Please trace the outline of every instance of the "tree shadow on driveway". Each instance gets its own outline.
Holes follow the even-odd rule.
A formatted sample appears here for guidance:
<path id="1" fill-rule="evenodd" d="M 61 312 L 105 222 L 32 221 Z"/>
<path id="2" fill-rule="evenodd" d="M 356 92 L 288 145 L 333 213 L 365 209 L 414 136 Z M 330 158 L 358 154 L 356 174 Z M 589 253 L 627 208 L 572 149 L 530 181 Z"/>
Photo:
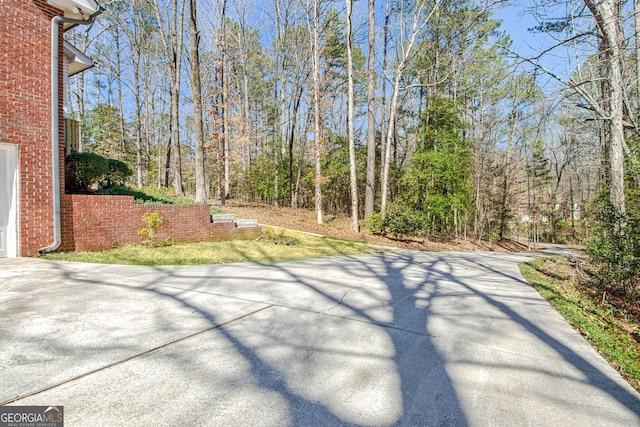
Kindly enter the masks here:
<path id="1" fill-rule="evenodd" d="M 540 424 L 566 421 L 565 425 L 638 423 L 640 402 L 636 394 L 610 378 L 599 361 L 581 355 L 565 333 L 537 323 L 547 318 L 549 307 L 518 275 L 514 259 L 505 256 L 506 272 L 494 256 L 473 254 L 431 254 L 407 252 L 276 263 L 164 268 L 98 266 L 89 270 L 65 263 L 49 263 L 64 282 L 77 287 L 77 293 L 104 290 L 106 309 L 128 295 L 153 307 L 131 319 L 131 330 L 93 326 L 103 345 L 81 352 L 76 364 L 84 368 L 81 375 L 68 375 L 39 396 L 67 397 L 69 405 L 102 400 L 105 409 L 126 397 L 131 415 L 161 414 L 167 422 L 182 420 L 194 407 L 213 424 L 231 424 L 263 419 L 277 425 L 489 425 Z M 155 325 L 146 325 L 149 341 L 140 345 L 122 338 L 150 318 Z M 117 385 L 119 395 L 85 396 L 109 382 Z M 86 364 L 92 354 L 100 351 L 108 356 L 97 369 Z M 80 321 L 91 316 L 96 306 L 78 307 Z M 43 351 L 60 340 L 53 334 L 41 343 Z M 183 404 L 180 408 L 159 407 L 171 398 Z M 192 390 L 186 396 L 174 395 L 176 389 Z M 23 339 L 15 332 L 7 342 Z M 124 414 L 111 414 L 113 422 Z M 20 396 L 38 390 L 21 390 Z M 59 350 L 78 351 L 71 347 Z"/>

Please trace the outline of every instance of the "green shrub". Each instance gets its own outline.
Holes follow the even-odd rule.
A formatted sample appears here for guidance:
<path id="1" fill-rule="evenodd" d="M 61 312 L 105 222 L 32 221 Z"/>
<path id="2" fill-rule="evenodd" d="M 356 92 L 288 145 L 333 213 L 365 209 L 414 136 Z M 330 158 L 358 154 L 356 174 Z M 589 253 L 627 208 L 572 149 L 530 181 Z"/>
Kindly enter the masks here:
<path id="1" fill-rule="evenodd" d="M 115 185 L 122 185 L 125 183 L 126 179 L 133 175 L 133 172 L 129 165 L 122 161 L 115 159 L 108 159 L 108 172 L 103 178 L 101 183 L 104 188 L 109 188 Z"/>
<path id="2" fill-rule="evenodd" d="M 109 163 L 108 159 L 93 153 L 71 153 L 65 157 L 65 187 L 68 192 L 86 192 L 90 191 L 90 187 L 94 184 L 98 183 L 109 171 Z"/>
<path id="3" fill-rule="evenodd" d="M 426 233 L 426 227 L 427 219 L 424 213 L 400 204 L 398 203 L 394 203 L 389 206 L 386 220 L 389 233 L 397 237 L 423 237 Z"/>
<path id="4" fill-rule="evenodd" d="M 114 159 L 109 159 L 94 153 L 71 153 L 65 157 L 65 184 L 67 192 L 87 192 L 91 191 L 91 187 L 98 184 L 103 188 L 108 188 L 118 184 L 124 184 L 124 181 L 133 174 L 131 168 L 124 162 Z"/>
<path id="5" fill-rule="evenodd" d="M 381 213 L 379 212 L 375 212 L 370 215 L 365 224 L 368 229 L 374 234 L 379 235 L 383 235 L 384 231 L 384 225 L 385 223 Z"/>
<path id="6" fill-rule="evenodd" d="M 426 216 L 424 213 L 411 208 L 400 203 L 394 202 L 388 206 L 384 220 L 380 213 L 373 213 L 368 221 L 367 225 L 373 233 L 385 236 L 389 235 L 397 238 L 402 237 L 424 237 L 426 234 Z"/>
<path id="7" fill-rule="evenodd" d="M 592 263 L 595 267 L 595 274 L 599 286 L 605 289 L 610 289 L 621 292 L 633 302 L 640 294 L 640 218 L 637 214 L 629 213 L 625 215 L 616 215 L 610 205 L 597 208 L 596 223 L 592 230 L 592 238 L 587 240 L 585 247 L 591 258 Z"/>

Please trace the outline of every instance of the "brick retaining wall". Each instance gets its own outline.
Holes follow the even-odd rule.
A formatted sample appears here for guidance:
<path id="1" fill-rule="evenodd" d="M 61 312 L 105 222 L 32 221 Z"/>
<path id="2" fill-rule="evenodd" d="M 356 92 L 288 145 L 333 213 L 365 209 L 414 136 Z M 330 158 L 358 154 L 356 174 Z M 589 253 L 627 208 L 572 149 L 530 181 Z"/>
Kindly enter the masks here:
<path id="1" fill-rule="evenodd" d="M 209 205 L 199 204 L 183 204 L 179 205 L 161 204 L 135 204 L 133 196 L 87 195 L 75 195 L 63 195 L 61 207 L 62 215 L 62 238 L 61 251 L 78 251 L 97 250 L 130 243 L 139 243 L 141 240 L 137 233 L 140 229 L 148 227 L 141 217 L 146 212 L 159 212 L 163 219 L 163 224 L 158 233 L 157 240 L 163 240 L 169 238 L 180 241 L 192 241 L 252 239 L 260 236 L 260 226 L 237 228 L 235 222 L 211 222 L 210 209 Z"/>

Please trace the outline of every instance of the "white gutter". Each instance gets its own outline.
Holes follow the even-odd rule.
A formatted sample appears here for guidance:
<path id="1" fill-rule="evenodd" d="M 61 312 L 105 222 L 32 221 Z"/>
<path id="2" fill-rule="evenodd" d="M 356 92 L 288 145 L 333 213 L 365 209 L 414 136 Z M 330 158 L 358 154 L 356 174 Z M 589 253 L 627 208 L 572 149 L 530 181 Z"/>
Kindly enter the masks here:
<path id="1" fill-rule="evenodd" d="M 69 23 L 79 25 L 88 25 L 94 22 L 94 15 L 85 20 L 72 19 L 61 16 L 55 16 L 51 21 L 51 108 L 52 112 L 51 117 L 51 129 L 52 135 L 51 139 L 52 155 L 53 217 L 53 242 L 48 246 L 42 248 L 38 251 L 40 255 L 57 250 L 61 243 L 61 221 L 60 198 L 60 139 L 59 135 L 60 131 L 59 124 L 59 62 L 60 56 L 59 47 L 60 23 Z"/>

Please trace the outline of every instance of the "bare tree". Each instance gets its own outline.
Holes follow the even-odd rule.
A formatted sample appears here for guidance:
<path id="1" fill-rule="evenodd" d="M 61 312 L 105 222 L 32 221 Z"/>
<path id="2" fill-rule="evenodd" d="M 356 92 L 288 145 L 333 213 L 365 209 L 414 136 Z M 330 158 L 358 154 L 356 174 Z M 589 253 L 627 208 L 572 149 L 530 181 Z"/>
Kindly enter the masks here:
<path id="1" fill-rule="evenodd" d="M 388 49 L 389 35 L 389 23 L 391 15 L 390 0 L 385 0 L 385 18 L 383 30 L 383 51 L 381 92 L 380 121 L 380 150 L 381 166 L 380 173 L 381 179 L 384 175 L 384 171 L 386 146 L 386 119 L 385 115 L 386 111 L 386 102 L 387 96 L 386 92 L 387 76 Z"/>
<path id="2" fill-rule="evenodd" d="M 381 213 L 384 218 L 386 212 L 389 182 L 389 172 L 391 156 L 391 141 L 394 136 L 399 94 L 401 90 L 401 82 L 405 72 L 409 58 L 415 45 L 417 37 L 427 24 L 433 15 L 439 7 L 440 1 L 436 0 L 431 10 L 425 18 L 423 14 L 427 6 L 426 2 L 420 1 L 414 10 L 409 38 L 406 43 L 401 43 L 400 59 L 395 72 L 395 77 L 388 121 L 386 141 L 385 142 L 383 162 L 383 170 L 381 186 Z M 401 22 L 404 18 L 400 17 Z"/>
<path id="3" fill-rule="evenodd" d="M 279 168 L 280 158 L 284 156 L 281 151 L 287 134 L 286 121 L 286 94 L 285 43 L 285 33 L 289 20 L 289 4 L 285 5 L 283 0 L 274 0 L 276 18 L 275 21 L 276 30 L 275 41 L 276 66 L 281 69 L 277 72 L 274 81 L 274 103 L 276 110 L 274 124 L 274 205 L 279 208 L 280 198 L 280 179 Z"/>
<path id="4" fill-rule="evenodd" d="M 581 96 L 586 103 L 585 107 L 606 123 L 606 137 L 608 150 L 610 202 L 617 214 L 625 214 L 624 173 L 624 157 L 625 151 L 632 156 L 624 140 L 625 122 L 625 111 L 629 110 L 625 105 L 625 77 L 627 64 L 622 14 L 623 0 L 584 0 L 584 3 L 595 20 L 598 40 L 598 61 L 601 74 L 599 90 L 588 90 L 595 85 L 593 81 L 579 81 L 574 78 L 564 79 L 536 62 L 539 58 L 558 47 L 586 36 L 594 36 L 593 31 L 589 30 L 574 34 L 542 52 L 535 58 L 523 58 Z M 556 20 L 556 24 L 544 23 L 539 29 L 557 31 L 556 27 L 563 29 L 574 21 L 573 15 L 560 20 Z M 582 76 L 578 70 L 578 80 Z"/>
<path id="5" fill-rule="evenodd" d="M 322 197 L 322 188 L 321 159 L 323 148 L 320 120 L 320 105 L 321 101 L 320 92 L 320 77 L 319 73 L 320 49 L 319 35 L 320 19 L 320 0 L 314 0 L 313 9 L 313 83 L 314 87 L 313 91 L 314 105 L 314 163 L 315 175 L 314 188 L 315 210 L 318 224 L 323 224 Z"/>
<path id="6" fill-rule="evenodd" d="M 125 32 L 129 39 L 129 44 L 131 48 L 131 57 L 133 69 L 135 108 L 135 126 L 136 134 L 135 138 L 136 156 L 136 179 L 138 188 L 144 186 L 144 179 L 142 129 L 143 122 L 142 113 L 143 104 L 142 93 L 142 85 L 141 80 L 143 76 L 142 70 L 143 54 L 147 46 L 150 33 L 150 26 L 146 25 L 149 18 L 142 4 L 138 2 L 133 3 L 129 19 L 132 25 L 130 26 L 123 25 Z"/>
<path id="7" fill-rule="evenodd" d="M 367 110 L 368 114 L 367 145 L 367 168 L 365 194 L 365 209 L 364 214 L 366 220 L 374 212 L 375 196 L 375 165 L 376 157 L 375 126 L 375 0 L 368 0 L 368 63 L 367 76 L 368 80 L 367 91 Z"/>
<path id="8" fill-rule="evenodd" d="M 619 0 L 584 0 L 594 17 L 602 38 L 602 47 L 607 59 L 606 70 L 608 85 L 608 96 L 607 111 L 609 130 L 610 201 L 616 212 L 621 215 L 625 213 L 624 174 L 624 118 L 623 65 L 625 61 L 624 36 L 621 12 L 624 2 Z"/>
<path id="9" fill-rule="evenodd" d="M 201 80 L 199 47 L 200 45 L 200 32 L 198 28 L 197 15 L 197 0 L 190 0 L 190 45 L 191 67 L 191 87 L 193 104 L 195 143 L 195 164 L 196 202 L 203 203 L 207 201 L 207 182 L 205 168 L 204 135 L 203 112 Z"/>
<path id="10" fill-rule="evenodd" d="M 229 143 L 230 141 L 228 101 L 229 96 L 228 89 L 227 55 L 226 46 L 226 8 L 227 0 L 222 0 L 221 10 L 220 33 L 221 33 L 220 40 L 220 60 L 222 95 L 221 99 L 222 131 L 223 147 L 222 151 L 223 155 L 223 183 L 221 187 L 221 205 L 225 206 L 225 200 L 229 197 L 230 183 L 230 148 Z"/>
<path id="11" fill-rule="evenodd" d="M 172 0 L 161 5 L 159 0 L 150 0 L 150 5 L 154 11 L 164 51 L 170 83 L 171 111 L 171 128 L 170 145 L 167 150 L 167 166 L 172 165 L 174 172 L 174 187 L 177 195 L 184 195 L 182 180 L 182 170 L 180 144 L 180 122 L 179 115 L 180 95 L 184 26 L 184 0 Z M 167 174 L 165 178 L 165 186 L 169 185 L 168 175 L 169 167 L 167 167 Z M 169 160 L 173 151 L 173 163 Z"/>
<path id="12" fill-rule="evenodd" d="M 354 92 L 353 69 L 352 36 L 352 0 L 346 0 L 347 28 L 347 61 L 348 95 L 348 110 L 347 114 L 348 126 L 349 155 L 350 165 L 350 178 L 351 198 L 352 220 L 352 230 L 359 233 L 357 184 L 355 152 L 354 129 Z"/>

